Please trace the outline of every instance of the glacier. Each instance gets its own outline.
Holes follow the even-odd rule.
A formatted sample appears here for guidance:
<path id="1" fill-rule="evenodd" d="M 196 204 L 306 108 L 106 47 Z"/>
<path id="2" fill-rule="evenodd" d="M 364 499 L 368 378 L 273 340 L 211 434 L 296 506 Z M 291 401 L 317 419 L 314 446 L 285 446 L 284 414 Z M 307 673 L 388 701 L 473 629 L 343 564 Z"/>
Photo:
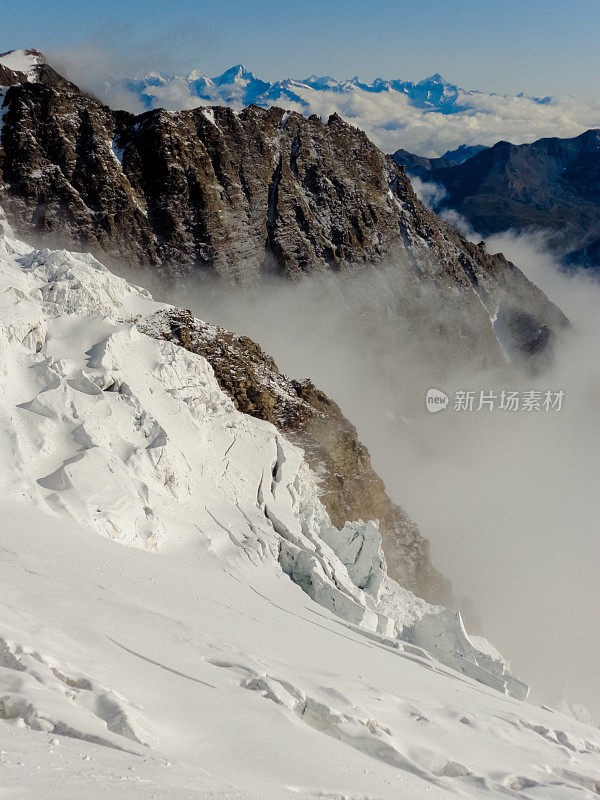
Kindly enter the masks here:
<path id="1" fill-rule="evenodd" d="M 318 484 L 299 450 L 270 424 L 240 413 L 218 385 L 207 360 L 153 334 L 152 319 L 170 308 L 111 272 L 89 254 L 36 249 L 15 239 L 0 217 L 0 463 L 0 774 L 10 797 L 91 798 L 110 796 L 129 798 L 376 798 L 467 797 L 581 798 L 597 796 L 600 786 L 600 732 L 557 711 L 525 703 L 527 689 L 487 640 L 468 635 L 457 612 L 427 604 L 388 578 L 377 521 L 348 521 L 340 531 L 333 526 L 319 498 Z"/>

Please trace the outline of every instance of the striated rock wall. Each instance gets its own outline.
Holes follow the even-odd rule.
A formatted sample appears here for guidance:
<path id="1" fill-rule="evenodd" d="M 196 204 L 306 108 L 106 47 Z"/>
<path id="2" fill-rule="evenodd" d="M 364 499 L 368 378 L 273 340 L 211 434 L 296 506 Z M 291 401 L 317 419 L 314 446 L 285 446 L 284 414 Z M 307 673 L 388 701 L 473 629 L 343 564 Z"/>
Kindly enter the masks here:
<path id="1" fill-rule="evenodd" d="M 524 326 L 535 338 L 543 325 L 550 333 L 567 322 L 557 309 L 510 262 L 471 243 L 425 208 L 415 195 L 403 168 L 376 148 L 364 134 L 333 114 L 325 124 L 317 117 L 251 106 L 238 113 L 227 107 L 202 108 L 176 113 L 157 110 L 138 116 L 108 109 L 44 66 L 3 92 L 0 138 L 0 203 L 16 233 L 37 241 L 88 249 L 113 264 L 152 265 L 169 278 L 196 269 L 244 284 L 255 282 L 268 271 L 295 278 L 311 272 L 399 262 L 408 265 L 414 285 L 433 285 L 462 318 L 469 347 L 489 351 L 493 360 L 501 355 L 493 325 L 501 303 L 516 327 L 515 348 L 531 351 Z"/>

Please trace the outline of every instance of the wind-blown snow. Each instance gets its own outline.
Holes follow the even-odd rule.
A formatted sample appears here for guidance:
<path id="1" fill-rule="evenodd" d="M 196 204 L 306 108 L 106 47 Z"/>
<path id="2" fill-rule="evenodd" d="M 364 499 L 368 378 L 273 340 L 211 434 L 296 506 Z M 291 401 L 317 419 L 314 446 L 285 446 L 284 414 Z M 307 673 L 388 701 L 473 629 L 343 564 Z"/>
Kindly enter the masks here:
<path id="1" fill-rule="evenodd" d="M 35 75 L 35 68 L 44 62 L 39 53 L 33 51 L 21 49 L 10 51 L 0 55 L 0 65 L 10 70 L 23 73 L 27 75 L 29 80 L 33 80 Z"/>
<path id="2" fill-rule="evenodd" d="M 339 531 L 331 525 L 303 456 L 272 425 L 240 414 L 219 387 L 205 358 L 139 332 L 163 308 L 144 291 L 115 276 L 89 255 L 34 249 L 3 235 L 0 239 L 0 499 L 3 524 L 0 531 L 0 769 L 11 796 L 61 798 L 113 796 L 177 798 L 394 797 L 503 796 L 542 798 L 592 797 L 600 782 L 600 734 L 580 722 L 522 703 L 524 687 L 508 674 L 505 662 L 485 640 L 469 640 L 458 615 L 415 598 L 388 578 L 376 523 L 352 522 Z M 23 759 L 35 760 L 39 771 L 24 770 Z"/>

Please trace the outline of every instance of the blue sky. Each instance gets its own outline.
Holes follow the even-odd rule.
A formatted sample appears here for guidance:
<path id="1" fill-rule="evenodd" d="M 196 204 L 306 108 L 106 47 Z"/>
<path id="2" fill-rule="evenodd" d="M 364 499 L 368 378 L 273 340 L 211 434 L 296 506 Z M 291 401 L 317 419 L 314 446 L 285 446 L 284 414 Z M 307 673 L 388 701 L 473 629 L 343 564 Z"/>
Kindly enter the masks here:
<path id="1" fill-rule="evenodd" d="M 522 90 L 534 94 L 571 94 L 592 98 L 600 96 L 600 0 L 472 0 L 413 2 L 402 0 L 263 0 L 259 3 L 234 0 L 183 2 L 176 0 L 93 0 L 3 0 L 0 50 L 31 46 L 53 51 L 82 47 L 107 49 L 117 71 L 153 68 L 181 71 L 195 67 L 214 75 L 240 61 L 259 76 L 269 79 L 318 73 L 343 78 L 358 74 L 367 81 L 377 77 L 419 79 L 437 71 L 463 86 L 509 92 Z"/>

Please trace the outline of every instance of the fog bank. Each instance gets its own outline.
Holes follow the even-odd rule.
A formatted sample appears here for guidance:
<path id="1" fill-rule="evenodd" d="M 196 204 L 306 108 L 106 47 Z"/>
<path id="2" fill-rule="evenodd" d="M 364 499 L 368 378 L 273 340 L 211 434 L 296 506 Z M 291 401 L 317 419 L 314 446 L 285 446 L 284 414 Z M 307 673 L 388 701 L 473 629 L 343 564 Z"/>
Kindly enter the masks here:
<path id="1" fill-rule="evenodd" d="M 563 276 L 540 240 L 506 235 L 488 240 L 489 251 L 502 250 L 568 314 L 575 329 L 559 345 L 553 367 L 535 378 L 510 368 L 484 372 L 480 364 L 452 358 L 452 343 L 428 336 L 426 324 L 416 331 L 406 316 L 397 267 L 355 275 L 319 276 L 295 283 L 274 280 L 255 289 L 236 290 L 191 282 L 169 292 L 169 301 L 191 308 L 195 315 L 256 339 L 288 375 L 310 378 L 339 403 L 371 451 L 375 468 L 385 480 L 392 497 L 403 505 L 431 542 L 434 564 L 452 580 L 456 593 L 473 599 L 483 631 L 512 661 L 514 671 L 533 684 L 533 699 L 559 704 L 563 696 L 585 702 L 600 718 L 597 621 L 600 613 L 597 573 L 600 551 L 598 520 L 600 429 L 600 365 L 597 354 L 600 343 L 600 286 L 587 275 Z M 454 411 L 451 396 L 458 389 L 473 390 L 565 391 L 562 410 L 548 412 Z M 430 385 L 451 394 L 450 406 L 438 415 L 426 412 L 424 395 Z M 432 296 L 427 301 L 434 318 L 444 312 Z"/>

